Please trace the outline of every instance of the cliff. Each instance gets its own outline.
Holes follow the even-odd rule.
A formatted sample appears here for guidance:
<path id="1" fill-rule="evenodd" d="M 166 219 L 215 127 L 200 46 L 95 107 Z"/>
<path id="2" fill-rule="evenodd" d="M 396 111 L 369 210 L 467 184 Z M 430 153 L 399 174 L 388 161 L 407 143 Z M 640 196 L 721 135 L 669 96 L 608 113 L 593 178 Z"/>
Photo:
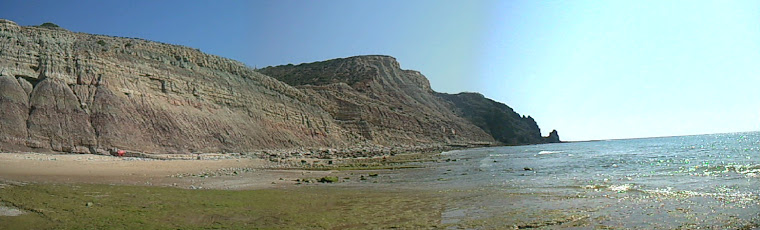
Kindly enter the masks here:
<path id="1" fill-rule="evenodd" d="M 0 67 L 3 75 L 0 79 L 0 123 L 2 150 L 57 151 L 87 153 L 102 153 L 111 147 L 151 153 L 248 151 L 252 149 L 320 146 L 335 147 L 352 145 L 359 142 L 333 121 L 332 117 L 318 106 L 302 91 L 252 70 L 239 62 L 203 53 L 195 49 L 137 39 L 112 37 L 70 32 L 56 27 L 23 27 L 3 19 L 0 23 Z"/>
<path id="2" fill-rule="evenodd" d="M 549 143 L 559 142 L 559 137 L 543 138 L 537 124 L 532 117 L 521 116 L 507 105 L 489 99 L 478 93 L 445 94 L 433 91 L 426 78 L 417 71 L 403 70 L 393 57 L 376 55 L 334 59 L 320 62 L 262 68 L 260 72 L 303 90 L 316 98 L 328 99 L 324 109 L 340 120 L 345 120 L 349 111 L 356 116 L 348 120 L 366 121 L 364 137 L 384 143 L 444 142 L 449 143 L 495 143 L 494 141 L 509 145 Z M 374 138 L 373 133 L 387 132 L 389 129 L 396 132 Z M 341 122 L 348 130 L 354 127 L 352 123 Z"/>
<path id="3" fill-rule="evenodd" d="M 319 62 L 296 65 L 287 65 L 263 68 L 259 72 L 273 77 L 299 89 L 313 98 L 317 98 L 324 110 L 328 111 L 343 128 L 360 134 L 361 138 L 383 145 L 402 144 L 429 143 L 463 144 L 477 142 L 495 142 L 492 137 L 471 123 L 453 113 L 447 103 L 436 96 L 427 79 L 417 71 L 401 69 L 394 57 L 373 55 L 342 58 Z"/>
<path id="4" fill-rule="evenodd" d="M 437 93 L 438 96 L 452 103 L 456 109 L 457 114 L 465 118 L 491 135 L 497 140 L 508 145 L 529 144 L 544 143 L 538 126 L 532 117 L 521 116 L 511 108 L 504 104 L 489 99 L 478 93 L 465 93 L 453 94 Z"/>
<path id="5" fill-rule="evenodd" d="M 0 19 L 0 109 L 0 151 L 49 151 L 104 154 L 114 148 L 150 153 L 241 152 L 265 149 L 320 148 L 359 149 L 369 146 L 375 148 L 403 147 L 408 149 L 429 146 L 472 144 L 497 144 L 498 123 L 480 124 L 467 117 L 456 104 L 436 94 L 425 77 L 417 71 L 403 70 L 394 58 L 386 56 L 359 56 L 298 65 L 271 67 L 256 71 L 236 61 L 203 53 L 196 49 L 138 39 L 114 37 L 71 32 L 56 26 L 20 26 L 10 21 Z M 515 132 L 508 143 L 528 144 L 534 139 L 521 139 L 522 132 Z"/>

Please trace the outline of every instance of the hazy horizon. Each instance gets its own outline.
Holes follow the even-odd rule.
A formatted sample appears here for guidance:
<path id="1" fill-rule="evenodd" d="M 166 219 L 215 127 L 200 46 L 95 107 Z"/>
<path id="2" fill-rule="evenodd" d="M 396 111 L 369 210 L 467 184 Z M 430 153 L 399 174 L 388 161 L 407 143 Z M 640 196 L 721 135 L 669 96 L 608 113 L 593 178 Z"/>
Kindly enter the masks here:
<path id="1" fill-rule="evenodd" d="M 35 25 L 51 22 L 71 31 L 127 37 L 134 37 L 197 48 L 204 52 L 237 60 L 254 67 L 304 63 L 351 56 L 377 54 L 395 56 L 404 69 L 418 70 L 428 78 L 434 90 L 447 93 L 478 92 L 494 100 L 505 103 L 521 114 L 534 117 L 545 136 L 555 128 L 566 141 L 598 140 L 760 131 L 760 93 L 755 86 L 760 84 L 756 66 L 760 66 L 760 11 L 760 1 L 684 1 L 592 2 L 486 1 L 470 2 L 448 1 L 332 1 L 328 2 L 268 1 L 243 2 L 167 1 L 106 2 L 82 1 L 75 4 L 53 1 L 8 1 L 0 11 L 0 16 L 23 25 Z"/>

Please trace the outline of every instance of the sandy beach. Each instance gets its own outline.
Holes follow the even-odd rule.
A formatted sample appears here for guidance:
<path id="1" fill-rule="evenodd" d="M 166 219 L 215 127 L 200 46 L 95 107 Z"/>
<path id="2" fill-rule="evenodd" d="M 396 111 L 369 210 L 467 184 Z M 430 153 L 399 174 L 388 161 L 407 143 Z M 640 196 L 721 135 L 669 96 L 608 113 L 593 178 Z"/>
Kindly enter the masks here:
<path id="1" fill-rule="evenodd" d="M 126 228 L 264 228 L 315 229 L 439 229 L 443 228 L 480 229 L 568 228 L 631 229 L 757 229 L 760 218 L 758 214 L 757 173 L 759 169 L 755 151 L 742 147 L 753 145 L 756 141 L 746 142 L 737 136 L 747 135 L 757 141 L 758 134 L 732 134 L 541 145 L 467 149 L 439 153 L 398 155 L 377 158 L 316 159 L 312 158 L 262 159 L 239 156 L 226 159 L 201 157 L 201 160 L 160 160 L 87 155 L 0 154 L 0 208 L 0 222 L 10 223 L 0 229 L 29 228 L 107 228 L 117 224 Z M 630 154 L 641 149 L 655 149 L 649 146 L 659 146 L 658 153 Z M 717 150 L 694 148 L 690 146 L 709 146 L 702 143 L 715 143 Z M 316 180 L 330 177 L 340 183 L 320 183 Z"/>
<path id="2" fill-rule="evenodd" d="M 354 170 L 311 170 L 312 164 L 304 164 L 303 169 L 291 166 L 301 164 L 301 159 L 291 159 L 286 162 L 273 162 L 261 159 L 241 157 L 225 159 L 177 160 L 161 160 L 81 154 L 71 155 L 27 153 L 1 153 L 0 158 L 0 223 L 0 229 L 99 229 L 120 226 L 127 228 L 147 229 L 230 228 L 234 229 L 255 228 L 302 229 L 407 228 L 424 229 L 435 228 L 440 222 L 442 204 L 433 192 L 406 191 L 397 189 L 369 189 L 365 187 L 346 187 L 341 184 L 376 183 L 384 169 Z M 319 178 L 336 178 L 340 183 L 318 183 Z"/>
<path id="3" fill-rule="evenodd" d="M 299 170 L 291 169 L 284 170 L 268 169 L 277 165 L 262 159 L 245 158 L 186 160 L 158 160 L 139 158 L 130 158 L 85 154 L 51 154 L 29 153 L 1 153 L 0 158 L 0 180 L 15 182 L 68 183 L 83 183 L 121 185 L 167 186 L 192 189 L 224 189 L 229 190 L 274 188 L 296 184 L 296 179 L 323 177 L 332 174 L 342 174 L 336 171 Z"/>

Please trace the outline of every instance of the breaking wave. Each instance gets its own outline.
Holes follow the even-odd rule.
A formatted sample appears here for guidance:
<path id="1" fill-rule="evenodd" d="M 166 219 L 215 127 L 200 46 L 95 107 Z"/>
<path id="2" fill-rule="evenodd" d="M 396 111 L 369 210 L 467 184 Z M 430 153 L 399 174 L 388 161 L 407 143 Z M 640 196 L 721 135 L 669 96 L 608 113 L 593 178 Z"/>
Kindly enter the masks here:
<path id="1" fill-rule="evenodd" d="M 541 151 L 537 154 L 541 155 L 550 154 L 561 153 L 564 151 Z"/>

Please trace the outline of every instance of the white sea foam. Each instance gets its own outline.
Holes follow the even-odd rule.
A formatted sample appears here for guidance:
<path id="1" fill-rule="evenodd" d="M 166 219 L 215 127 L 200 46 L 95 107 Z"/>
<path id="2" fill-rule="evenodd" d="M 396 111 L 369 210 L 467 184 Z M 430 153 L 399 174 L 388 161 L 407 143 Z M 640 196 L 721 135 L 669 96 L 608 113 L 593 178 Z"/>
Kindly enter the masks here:
<path id="1" fill-rule="evenodd" d="M 609 190 L 621 193 L 629 190 L 634 186 L 631 184 L 624 184 L 620 185 L 614 185 L 609 187 Z"/>
<path id="2" fill-rule="evenodd" d="M 564 151 L 549 151 L 543 150 L 545 151 L 541 151 L 537 154 L 541 155 L 550 154 L 561 153 Z"/>
<path id="3" fill-rule="evenodd" d="M 758 195 L 750 192 L 739 192 L 728 189 L 724 189 L 721 191 L 715 193 L 711 192 L 701 192 L 684 190 L 680 191 L 674 191 L 669 187 L 664 189 L 642 190 L 642 192 L 648 193 L 654 195 L 679 198 L 698 197 L 710 197 L 718 199 L 739 202 L 748 202 L 753 201 L 757 199 Z"/>
<path id="4" fill-rule="evenodd" d="M 596 190 L 606 187 L 602 185 L 586 185 L 582 187 L 585 189 L 592 189 Z"/>

